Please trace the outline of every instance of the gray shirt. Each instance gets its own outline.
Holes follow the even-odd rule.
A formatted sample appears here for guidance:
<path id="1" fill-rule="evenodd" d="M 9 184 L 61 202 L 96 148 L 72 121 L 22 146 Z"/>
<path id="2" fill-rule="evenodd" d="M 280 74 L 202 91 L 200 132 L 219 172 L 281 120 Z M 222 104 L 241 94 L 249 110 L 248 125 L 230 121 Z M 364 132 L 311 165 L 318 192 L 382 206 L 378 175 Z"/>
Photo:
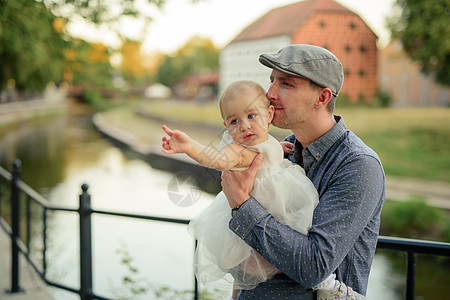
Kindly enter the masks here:
<path id="1" fill-rule="evenodd" d="M 319 203 L 314 212 L 312 228 L 306 236 L 277 221 L 254 198 L 250 198 L 237 210 L 233 211 L 229 228 L 256 250 L 283 273 L 249 291 L 241 291 L 238 299 L 315 299 L 315 294 L 311 288 L 327 278 L 330 274 L 335 273 L 338 279 L 362 294 L 366 294 L 368 278 L 376 247 L 380 223 L 380 214 L 385 198 L 385 177 L 381 163 L 376 153 L 366 145 L 353 133 L 346 128 L 343 118 L 335 116 L 337 123 L 331 130 L 304 149 L 293 135 L 285 139 L 294 143 L 294 153 L 287 158 L 305 168 L 306 174 L 316 187 L 319 195 Z"/>

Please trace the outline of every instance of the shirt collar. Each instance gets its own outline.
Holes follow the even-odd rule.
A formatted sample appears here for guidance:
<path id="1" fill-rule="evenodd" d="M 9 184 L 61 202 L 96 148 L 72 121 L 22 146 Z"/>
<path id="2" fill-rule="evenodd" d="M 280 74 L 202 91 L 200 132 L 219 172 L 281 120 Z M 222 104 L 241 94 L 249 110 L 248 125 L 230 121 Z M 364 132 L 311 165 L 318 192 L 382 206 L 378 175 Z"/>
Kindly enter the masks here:
<path id="1" fill-rule="evenodd" d="M 344 120 L 341 116 L 333 115 L 336 121 L 336 125 L 326 133 L 318 139 L 309 145 L 308 145 L 306 149 L 316 161 L 319 161 L 326 153 L 345 132 L 347 128 L 345 124 Z"/>

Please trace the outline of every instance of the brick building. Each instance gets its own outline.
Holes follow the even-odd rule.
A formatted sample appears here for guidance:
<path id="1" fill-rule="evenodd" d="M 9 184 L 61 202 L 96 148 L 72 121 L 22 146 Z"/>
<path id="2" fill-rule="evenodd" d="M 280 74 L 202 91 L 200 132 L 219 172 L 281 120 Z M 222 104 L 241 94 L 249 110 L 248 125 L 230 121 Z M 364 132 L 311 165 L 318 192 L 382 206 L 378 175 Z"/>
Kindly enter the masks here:
<path id="1" fill-rule="evenodd" d="M 359 16 L 343 6 L 332 0 L 306 0 L 272 10 L 247 27 L 239 34 L 221 51 L 220 60 L 220 79 L 219 86 L 220 92 L 233 81 L 243 79 L 250 79 L 259 82 L 266 90 L 269 85 L 269 70 L 258 62 L 258 56 L 262 53 L 275 53 L 281 48 L 290 44 L 311 44 L 327 48 L 335 54 L 344 66 L 345 78 L 341 95 L 346 94 L 352 102 L 361 99 L 372 100 L 377 91 L 377 50 L 376 45 L 377 37 Z"/>
<path id="2" fill-rule="evenodd" d="M 388 46 L 379 52 L 379 68 L 378 72 L 379 76 L 380 90 L 389 94 L 391 98 L 393 106 L 441 106 L 445 107 L 450 105 L 450 88 L 435 83 L 432 77 L 421 73 L 419 63 L 413 61 L 408 57 L 404 51 L 400 41 L 396 40 L 391 42 Z"/>

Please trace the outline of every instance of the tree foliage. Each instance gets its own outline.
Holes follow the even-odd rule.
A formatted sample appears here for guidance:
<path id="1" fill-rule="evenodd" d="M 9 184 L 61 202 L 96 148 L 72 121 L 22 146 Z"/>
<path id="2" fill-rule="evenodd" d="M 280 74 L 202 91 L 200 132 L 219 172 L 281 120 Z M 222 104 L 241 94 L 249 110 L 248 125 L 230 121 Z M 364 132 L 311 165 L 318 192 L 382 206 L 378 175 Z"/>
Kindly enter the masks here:
<path id="1" fill-rule="evenodd" d="M 10 81 L 15 82 L 15 87 L 20 90 L 42 90 L 48 82 L 53 81 L 57 82 L 63 79 L 64 74 L 81 81 L 83 76 L 98 80 L 99 78 L 93 74 L 106 74 L 107 64 L 104 60 L 98 62 L 93 55 L 99 45 L 81 43 L 70 36 L 66 28 L 71 21 L 81 19 L 88 23 L 100 26 L 106 25 L 112 30 L 117 32 L 120 37 L 124 38 L 119 31 L 122 18 L 135 18 L 148 23 L 152 19 L 151 14 L 165 4 L 165 0 L 113 0 L 109 1 L 99 0 L 0 0 L 0 90 L 4 89 Z M 88 72 L 92 74 L 74 74 L 78 72 Z M 92 67 L 100 68 L 92 73 Z M 88 67 L 88 62 L 94 65 Z"/>
<path id="2" fill-rule="evenodd" d="M 42 3 L 26 0 L 8 0 L 4 1 L 0 1 L 0 60 L 1 64 L 0 73 L 0 89 L 4 88 L 9 80 L 14 80 L 17 89 L 22 90 L 28 89 L 33 90 L 40 90 L 50 81 L 57 81 L 62 79 L 64 55 L 64 49 L 67 45 L 67 41 L 63 39 L 58 26 L 58 19 Z"/>
<path id="3" fill-rule="evenodd" d="M 194 36 L 173 55 L 166 55 L 159 67 L 157 74 L 157 80 L 161 83 L 168 86 L 172 86 L 184 77 L 191 74 L 195 74 L 216 72 L 219 67 L 219 51 L 214 45 L 210 39 Z"/>
<path id="4" fill-rule="evenodd" d="M 389 21 L 393 38 L 401 39 L 404 49 L 413 60 L 417 61 L 421 64 L 422 72 L 426 74 L 433 74 L 437 82 L 449 86 L 450 84 L 450 0 L 396 0 L 396 4 L 400 11 L 400 16 L 393 15 Z"/>
<path id="5" fill-rule="evenodd" d="M 143 75 L 145 71 L 143 64 L 144 60 L 143 56 L 141 52 L 141 43 L 137 41 L 126 40 L 122 43 L 121 50 L 122 57 L 121 66 L 121 70 L 127 75 L 135 77 L 139 77 Z"/>
<path id="6" fill-rule="evenodd" d="M 150 6 L 158 8 L 163 6 L 167 0 L 107 0 L 109 1 L 101 0 L 44 0 L 45 5 L 55 13 L 56 15 L 68 18 L 74 16 L 78 16 L 91 23 L 98 24 L 111 24 L 118 21 L 123 17 L 142 18 L 151 20 L 151 16 L 148 12 L 148 7 Z"/>
<path id="7" fill-rule="evenodd" d="M 76 85 L 81 85 L 87 88 L 102 87 L 108 88 L 112 86 L 112 67 L 109 60 L 110 56 L 109 49 L 104 45 L 100 43 L 89 43 L 80 39 L 74 39 L 71 43 L 71 47 L 65 50 L 65 55 L 66 59 L 65 66 L 65 79 L 70 82 Z"/>

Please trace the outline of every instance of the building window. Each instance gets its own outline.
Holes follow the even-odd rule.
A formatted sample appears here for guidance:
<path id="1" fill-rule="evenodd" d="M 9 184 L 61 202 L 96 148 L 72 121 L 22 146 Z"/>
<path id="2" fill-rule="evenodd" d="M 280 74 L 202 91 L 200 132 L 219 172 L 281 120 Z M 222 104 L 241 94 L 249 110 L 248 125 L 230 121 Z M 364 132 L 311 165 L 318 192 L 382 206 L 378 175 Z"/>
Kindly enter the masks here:
<path id="1" fill-rule="evenodd" d="M 360 46 L 360 51 L 361 53 L 365 53 L 366 51 L 366 47 L 363 45 Z"/>
<path id="2" fill-rule="evenodd" d="M 320 27 L 323 28 L 326 26 L 325 22 L 324 21 L 320 21 L 319 24 Z"/>
<path id="3" fill-rule="evenodd" d="M 348 43 L 345 47 L 345 51 L 348 53 L 352 52 L 351 51 L 351 47 Z"/>
<path id="4" fill-rule="evenodd" d="M 365 77 L 366 73 L 363 69 L 360 69 L 359 72 L 359 76 L 361 77 Z"/>

